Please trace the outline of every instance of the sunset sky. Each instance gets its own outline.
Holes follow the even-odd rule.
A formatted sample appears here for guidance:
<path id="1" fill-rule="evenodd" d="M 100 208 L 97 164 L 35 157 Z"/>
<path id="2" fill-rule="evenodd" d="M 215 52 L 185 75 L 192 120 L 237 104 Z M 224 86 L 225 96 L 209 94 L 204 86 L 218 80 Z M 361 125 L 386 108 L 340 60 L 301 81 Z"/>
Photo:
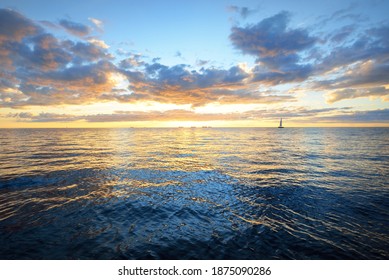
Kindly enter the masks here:
<path id="1" fill-rule="evenodd" d="M 132 1 L 95 0 L 59 1 L 1 0 L 0 5 L 0 127 L 86 127 L 203 126 L 276 126 L 282 116 L 285 126 L 389 126 L 389 1 L 380 0 L 362 1 L 292 1 L 288 0 L 256 1 L 154 1 L 142 0 Z"/>

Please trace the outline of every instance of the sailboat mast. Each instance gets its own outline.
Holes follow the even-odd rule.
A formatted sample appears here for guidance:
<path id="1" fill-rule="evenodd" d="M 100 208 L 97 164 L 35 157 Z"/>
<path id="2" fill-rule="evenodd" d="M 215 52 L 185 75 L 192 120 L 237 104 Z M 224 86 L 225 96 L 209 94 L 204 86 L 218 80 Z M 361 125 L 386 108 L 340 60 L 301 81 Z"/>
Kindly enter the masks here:
<path id="1" fill-rule="evenodd" d="M 279 127 L 277 128 L 283 128 L 282 123 L 282 119 L 281 117 Z"/>

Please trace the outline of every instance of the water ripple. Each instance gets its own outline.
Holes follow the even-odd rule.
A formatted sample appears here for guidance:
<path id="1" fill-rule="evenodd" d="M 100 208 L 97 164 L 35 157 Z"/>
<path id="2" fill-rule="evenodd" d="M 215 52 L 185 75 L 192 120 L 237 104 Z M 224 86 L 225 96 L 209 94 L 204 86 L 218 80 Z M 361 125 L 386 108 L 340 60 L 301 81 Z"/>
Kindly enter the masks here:
<path id="1" fill-rule="evenodd" d="M 71 129 L 63 130 L 49 129 L 1 130 L 0 151 L 0 258 L 7 259 L 261 259 L 387 259 L 389 255 L 388 201 L 389 197 L 388 129 L 223 129 Z"/>

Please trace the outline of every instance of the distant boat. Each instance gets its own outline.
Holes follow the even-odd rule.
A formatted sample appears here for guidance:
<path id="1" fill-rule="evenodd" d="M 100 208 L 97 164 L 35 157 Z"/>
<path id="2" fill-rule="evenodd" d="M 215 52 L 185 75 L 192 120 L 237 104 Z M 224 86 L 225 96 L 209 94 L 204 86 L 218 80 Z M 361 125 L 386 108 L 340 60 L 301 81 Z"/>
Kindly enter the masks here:
<path id="1" fill-rule="evenodd" d="M 278 127 L 279 128 L 284 128 L 282 125 L 282 118 L 280 119 L 280 123 Z"/>

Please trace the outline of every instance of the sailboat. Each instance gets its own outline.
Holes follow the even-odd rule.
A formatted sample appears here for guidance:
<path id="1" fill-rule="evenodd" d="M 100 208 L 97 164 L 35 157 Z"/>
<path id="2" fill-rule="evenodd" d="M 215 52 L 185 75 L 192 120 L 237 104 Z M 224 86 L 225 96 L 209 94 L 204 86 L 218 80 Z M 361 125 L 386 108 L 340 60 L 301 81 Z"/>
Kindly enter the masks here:
<path id="1" fill-rule="evenodd" d="M 279 128 L 284 128 L 282 125 L 282 118 L 280 119 L 280 123 L 278 127 Z"/>

